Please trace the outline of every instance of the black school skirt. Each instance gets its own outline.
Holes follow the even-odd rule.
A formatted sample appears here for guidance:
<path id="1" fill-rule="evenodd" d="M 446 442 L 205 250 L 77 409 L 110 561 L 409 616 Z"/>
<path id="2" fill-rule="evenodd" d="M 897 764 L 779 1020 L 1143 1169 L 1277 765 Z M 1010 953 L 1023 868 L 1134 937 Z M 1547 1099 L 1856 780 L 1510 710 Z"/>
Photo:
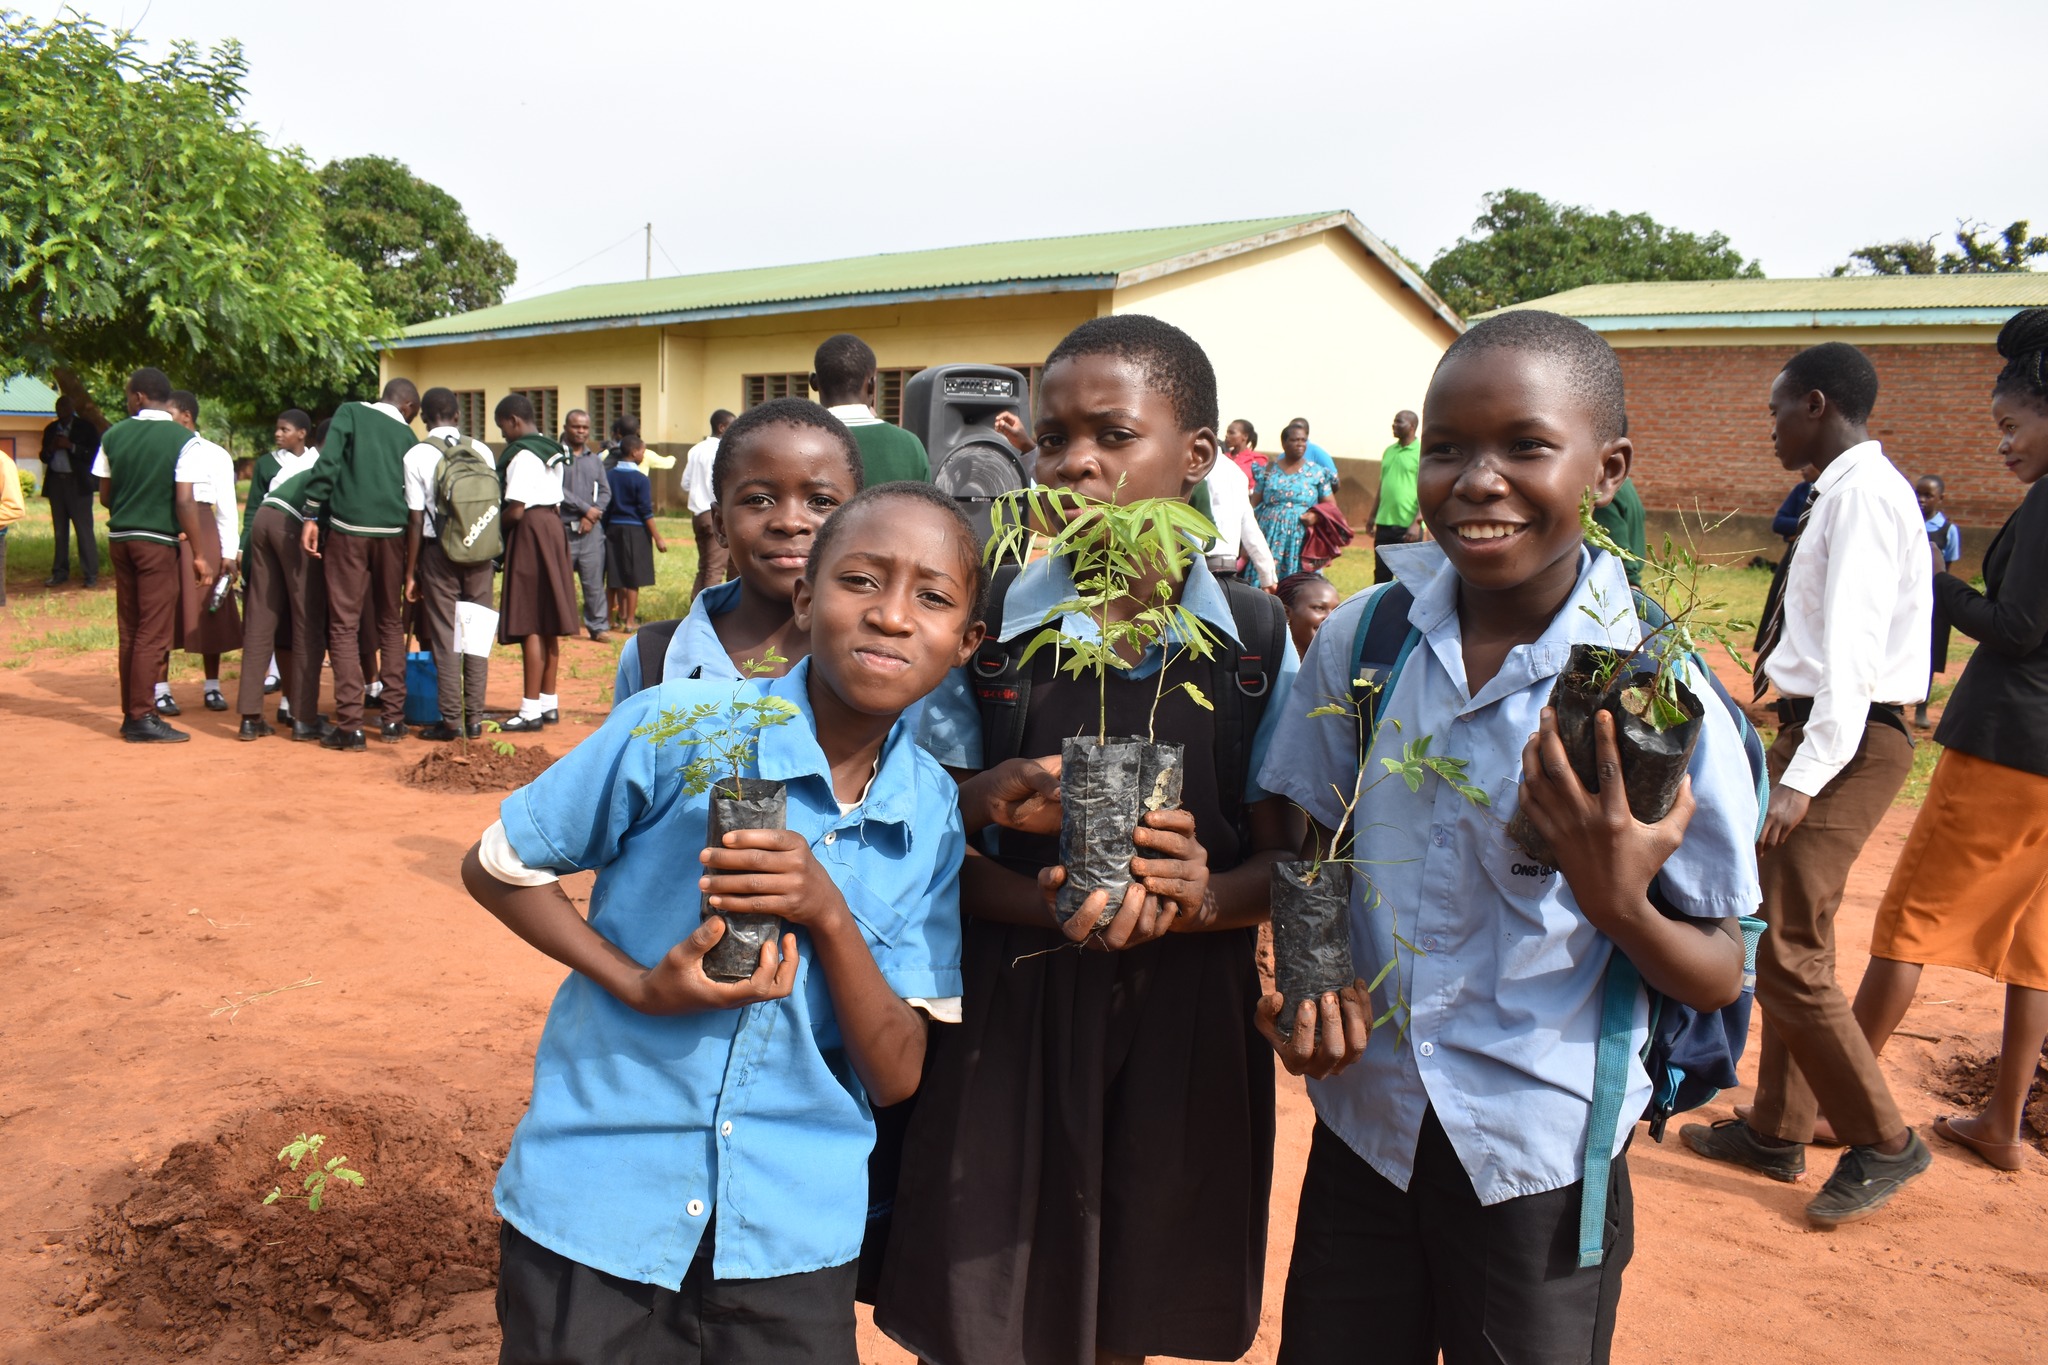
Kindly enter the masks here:
<path id="1" fill-rule="evenodd" d="M 636 590 L 654 585 L 656 579 L 651 538 L 648 528 L 643 524 L 622 523 L 607 526 L 605 530 L 607 583 L 610 588 Z"/>

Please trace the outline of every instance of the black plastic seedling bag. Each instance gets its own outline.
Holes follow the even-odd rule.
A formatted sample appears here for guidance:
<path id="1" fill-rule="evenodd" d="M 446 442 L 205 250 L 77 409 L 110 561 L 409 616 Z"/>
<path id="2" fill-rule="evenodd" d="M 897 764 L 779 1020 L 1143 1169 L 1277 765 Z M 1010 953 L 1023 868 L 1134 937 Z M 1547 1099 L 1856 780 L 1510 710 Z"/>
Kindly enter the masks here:
<path id="1" fill-rule="evenodd" d="M 1322 994 L 1350 987 L 1356 979 L 1351 950 L 1348 915 L 1351 898 L 1351 868 L 1327 862 L 1317 870 L 1313 883 L 1303 879 L 1313 865 L 1305 861 L 1275 863 L 1272 868 L 1270 896 L 1276 987 L 1285 1000 L 1277 1025 L 1283 1037 L 1291 1037 L 1299 1005 L 1310 1001 L 1312 1028 L 1314 1003 Z"/>
<path id="2" fill-rule="evenodd" d="M 1156 811 L 1179 809 L 1183 790 L 1185 748 L 1179 744 L 1144 742 L 1141 760 L 1139 818 Z"/>
<path id="3" fill-rule="evenodd" d="M 1133 835 L 1143 808 L 1145 745 L 1139 740 L 1118 738 L 1103 745 L 1082 737 L 1063 740 L 1061 781 L 1063 809 L 1058 854 L 1067 876 L 1057 893 L 1056 910 L 1062 921 L 1071 917 L 1094 890 L 1107 890 L 1108 901 L 1095 928 L 1105 928 L 1121 905 L 1131 880 L 1130 863 L 1136 852 Z"/>
<path id="4" fill-rule="evenodd" d="M 734 779 L 720 778 L 712 790 L 706 847 L 723 847 L 723 834 L 735 830 L 786 829 L 786 788 L 783 782 L 751 778 L 737 779 L 738 797 L 733 796 Z M 726 933 L 704 958 L 705 973 L 713 980 L 730 983 L 750 979 L 759 966 L 762 944 L 779 940 L 785 922 L 777 915 L 714 911 L 705 898 L 700 909 L 704 916 L 716 914 L 726 921 Z"/>

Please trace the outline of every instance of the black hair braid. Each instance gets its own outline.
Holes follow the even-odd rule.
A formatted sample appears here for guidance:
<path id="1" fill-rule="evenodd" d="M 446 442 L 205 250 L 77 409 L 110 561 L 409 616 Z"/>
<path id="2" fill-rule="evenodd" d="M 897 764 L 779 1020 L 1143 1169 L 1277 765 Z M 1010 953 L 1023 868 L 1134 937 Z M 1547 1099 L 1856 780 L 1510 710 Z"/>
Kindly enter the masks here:
<path id="1" fill-rule="evenodd" d="M 2006 362 L 1994 385 L 1993 395 L 2012 392 L 2026 394 L 2039 404 L 2048 405 L 2048 308 L 2037 307 L 2018 312 L 2006 321 L 1997 338 L 1997 349 Z"/>

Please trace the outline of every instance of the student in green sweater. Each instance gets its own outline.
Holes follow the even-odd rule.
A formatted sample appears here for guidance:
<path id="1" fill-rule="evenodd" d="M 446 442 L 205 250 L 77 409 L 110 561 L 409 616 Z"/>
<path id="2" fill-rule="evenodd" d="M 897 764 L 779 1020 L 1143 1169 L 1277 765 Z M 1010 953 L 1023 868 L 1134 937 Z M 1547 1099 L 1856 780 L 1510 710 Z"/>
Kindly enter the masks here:
<path id="1" fill-rule="evenodd" d="M 1631 586 L 1639 586 L 1643 559 L 1647 551 L 1646 515 L 1644 506 L 1630 478 L 1624 478 L 1609 501 L 1594 508 L 1594 519 L 1612 539 L 1632 556 L 1623 560 L 1627 579 Z"/>
<path id="2" fill-rule="evenodd" d="M 839 334 L 828 339 L 817 348 L 809 386 L 820 394 L 820 402 L 850 429 L 862 453 L 864 487 L 900 480 L 931 481 L 931 472 L 927 453 L 917 435 L 877 417 L 874 406 L 877 394 L 877 359 L 872 349 L 856 335 Z"/>
<path id="3" fill-rule="evenodd" d="M 380 653 L 383 711 L 379 738 L 394 743 L 404 739 L 405 663 L 403 604 L 407 510 L 404 488 L 404 457 L 419 441 L 411 425 L 419 407 L 419 393 L 410 379 L 392 378 L 376 403 L 347 402 L 335 412 L 303 493 L 301 542 L 304 552 L 322 561 L 327 597 L 327 645 L 334 676 L 335 730 L 320 741 L 324 748 L 361 751 L 365 746 L 362 728 L 365 688 L 362 636 L 367 629 Z M 317 522 L 324 519 L 329 532 L 323 547 Z"/>

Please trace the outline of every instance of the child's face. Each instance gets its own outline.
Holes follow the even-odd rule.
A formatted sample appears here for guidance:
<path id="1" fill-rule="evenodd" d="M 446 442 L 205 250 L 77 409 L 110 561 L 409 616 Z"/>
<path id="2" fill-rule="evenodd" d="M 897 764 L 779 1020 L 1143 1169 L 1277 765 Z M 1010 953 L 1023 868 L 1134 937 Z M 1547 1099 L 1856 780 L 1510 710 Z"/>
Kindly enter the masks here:
<path id="1" fill-rule="evenodd" d="M 1998 452 L 2003 462 L 2022 484 L 2030 486 L 2048 473 L 2048 406 L 2023 395 L 2007 395 L 1995 397 L 1992 407 L 1993 418 L 2000 433 Z"/>
<path id="2" fill-rule="evenodd" d="M 964 664 L 982 640 L 983 626 L 969 623 L 974 603 L 978 549 L 946 511 L 906 497 L 866 504 L 853 512 L 854 523 L 838 527 L 823 562 L 796 586 L 793 619 L 809 633 L 812 669 L 836 695 L 858 713 L 879 716 L 898 714 L 936 688 L 950 670 Z"/>
<path id="3" fill-rule="evenodd" d="M 308 432 L 304 429 L 283 421 L 275 423 L 274 434 L 276 443 L 279 448 L 293 454 L 300 453 L 304 450 Z"/>
<path id="4" fill-rule="evenodd" d="M 1287 610 L 1291 635 L 1298 653 L 1305 653 L 1307 647 L 1332 611 L 1340 604 L 1340 598 L 1334 586 L 1326 583 L 1311 583 L 1299 593 Z"/>
<path id="5" fill-rule="evenodd" d="M 1825 404 L 1815 404 L 1818 395 L 1803 389 L 1784 372 L 1780 372 L 1773 383 L 1769 398 L 1773 447 L 1782 467 L 1789 471 L 1797 471 L 1816 462 L 1816 456 L 1823 456 Z"/>
<path id="6" fill-rule="evenodd" d="M 1924 518 L 1930 518 L 1941 509 L 1944 501 L 1944 495 L 1940 485 L 1930 479 L 1923 479 L 1915 483 L 1915 494 Z"/>
<path id="7" fill-rule="evenodd" d="M 1427 393 L 1422 419 L 1418 491 L 1422 516 L 1466 586 L 1489 591 L 1514 590 L 1546 574 L 1575 577 L 1582 534 L 1578 507 L 1587 488 L 1604 501 L 1627 474 L 1633 448 L 1625 437 L 1599 440 L 1596 418 L 1587 399 L 1573 390 L 1563 364 L 1541 354 L 1513 348 L 1490 348 L 1458 356 L 1440 366 Z"/>
<path id="8" fill-rule="evenodd" d="M 1062 360 L 1045 370 L 1040 393 L 1035 476 L 1042 485 L 1066 488 L 1089 498 L 1123 504 L 1151 498 L 1184 498 L 1205 477 L 1218 455 L 1214 430 L 1182 431 L 1167 397 L 1151 388 L 1139 366 L 1113 355 L 1087 355 Z"/>
<path id="9" fill-rule="evenodd" d="M 735 571 L 756 592 L 775 601 L 789 601 L 804 569 L 816 531 L 836 508 L 853 497 L 856 491 L 843 449 L 830 433 L 811 427 L 780 424 L 760 429 L 750 436 L 713 513 L 715 531 L 730 550 Z"/>

